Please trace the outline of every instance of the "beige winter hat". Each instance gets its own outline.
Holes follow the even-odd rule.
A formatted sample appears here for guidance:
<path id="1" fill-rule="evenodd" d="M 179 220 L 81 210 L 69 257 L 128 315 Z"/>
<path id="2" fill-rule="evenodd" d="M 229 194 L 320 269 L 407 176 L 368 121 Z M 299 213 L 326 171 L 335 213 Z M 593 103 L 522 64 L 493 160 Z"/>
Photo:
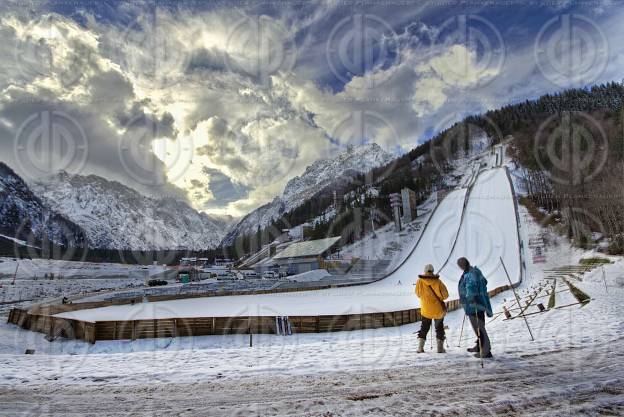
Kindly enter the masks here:
<path id="1" fill-rule="evenodd" d="M 433 265 L 429 264 L 427 264 L 424 269 L 424 273 L 432 273 L 434 272 L 434 268 Z"/>

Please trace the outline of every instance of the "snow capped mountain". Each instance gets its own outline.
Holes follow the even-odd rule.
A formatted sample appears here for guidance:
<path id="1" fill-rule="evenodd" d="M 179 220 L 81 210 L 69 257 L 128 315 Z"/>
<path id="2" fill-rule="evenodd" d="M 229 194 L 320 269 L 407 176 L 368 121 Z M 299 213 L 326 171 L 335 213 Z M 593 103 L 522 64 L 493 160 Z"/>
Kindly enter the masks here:
<path id="1" fill-rule="evenodd" d="M 16 239 L 22 241 L 33 243 L 46 239 L 58 244 L 69 246 L 82 246 L 84 242 L 84 231 L 71 221 L 54 211 L 35 195 L 22 179 L 8 166 L 0 162 L 0 233 L 12 240 Z"/>
<path id="2" fill-rule="evenodd" d="M 318 160 L 306 168 L 302 175 L 292 178 L 287 184 L 282 195 L 274 198 L 272 202 L 258 208 L 247 215 L 235 226 L 229 232 L 222 242 L 223 246 L 232 244 L 238 235 L 255 232 L 258 226 L 263 227 L 268 225 L 275 219 L 293 210 L 315 195 L 318 191 L 340 179 L 369 171 L 392 161 L 394 157 L 375 143 L 355 147 L 350 146 L 343 152 L 331 158 Z"/>
<path id="3" fill-rule="evenodd" d="M 61 172 L 42 181 L 32 184 L 33 190 L 51 207 L 82 227 L 86 233 L 91 247 L 98 248 L 132 249 L 139 250 L 164 249 L 184 249 L 199 250 L 216 247 L 225 233 L 225 224 L 203 213 L 198 212 L 184 202 L 171 198 L 158 199 L 145 196 L 132 189 L 114 181 L 109 181 L 96 175 L 82 176 Z"/>
<path id="4" fill-rule="evenodd" d="M 306 168 L 305 172 L 300 176 L 295 177 L 288 182 L 282 195 L 282 199 L 286 204 L 286 211 L 290 211 L 300 205 L 302 202 L 311 197 L 319 190 L 330 184 L 338 178 L 348 174 L 351 171 L 355 173 L 364 173 L 376 167 L 383 165 L 392 161 L 393 156 L 384 150 L 375 143 L 358 147 L 350 147 L 344 152 L 332 158 L 323 160 L 318 160 Z"/>

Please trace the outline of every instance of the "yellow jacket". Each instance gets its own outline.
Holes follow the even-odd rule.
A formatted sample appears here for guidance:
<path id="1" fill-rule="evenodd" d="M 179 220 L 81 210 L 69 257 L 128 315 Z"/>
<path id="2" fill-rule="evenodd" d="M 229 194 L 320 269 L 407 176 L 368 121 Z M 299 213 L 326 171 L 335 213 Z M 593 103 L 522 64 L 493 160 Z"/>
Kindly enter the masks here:
<path id="1" fill-rule="evenodd" d="M 445 316 L 445 312 L 443 309 L 439 300 L 446 300 L 448 297 L 448 291 L 444 283 L 440 280 L 438 275 L 428 274 L 424 275 L 419 275 L 416 285 L 416 295 L 419 297 L 421 306 L 420 307 L 422 316 L 431 319 L 440 319 Z"/>

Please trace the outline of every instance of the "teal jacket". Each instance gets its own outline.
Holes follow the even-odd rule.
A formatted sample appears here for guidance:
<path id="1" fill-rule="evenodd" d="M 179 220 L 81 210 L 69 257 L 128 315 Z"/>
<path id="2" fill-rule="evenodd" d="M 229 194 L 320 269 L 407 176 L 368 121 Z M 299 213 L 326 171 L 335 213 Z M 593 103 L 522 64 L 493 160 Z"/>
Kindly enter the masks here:
<path id="1" fill-rule="evenodd" d="M 461 303 L 466 314 L 470 316 L 475 315 L 477 311 L 484 311 L 488 317 L 493 317 L 492 309 L 487 289 L 487 281 L 480 270 L 476 267 L 471 267 L 468 271 L 463 273 L 458 284 L 458 291 Z"/>

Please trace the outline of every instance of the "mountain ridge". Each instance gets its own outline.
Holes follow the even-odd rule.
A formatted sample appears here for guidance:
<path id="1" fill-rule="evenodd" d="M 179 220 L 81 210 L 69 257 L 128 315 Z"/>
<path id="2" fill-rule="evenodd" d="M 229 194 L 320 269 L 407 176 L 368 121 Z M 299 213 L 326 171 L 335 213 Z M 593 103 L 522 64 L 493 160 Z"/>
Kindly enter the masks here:
<path id="1" fill-rule="evenodd" d="M 320 159 L 309 165 L 301 175 L 294 177 L 287 182 L 282 195 L 275 197 L 272 201 L 257 208 L 242 218 L 237 224 L 233 226 L 221 242 L 221 246 L 228 246 L 234 243 L 237 236 L 244 234 L 254 233 L 258 227 L 263 228 L 282 215 L 295 209 L 312 197 L 319 190 L 332 184 L 337 178 L 350 177 L 367 172 L 374 168 L 382 166 L 394 160 L 394 156 L 384 150 L 377 143 L 370 143 L 358 147 L 350 146 L 344 151 L 331 158 Z"/>
<path id="2" fill-rule="evenodd" d="M 32 183 L 31 187 L 52 208 L 81 226 L 85 230 L 92 248 L 146 250 L 177 249 L 202 250 L 217 247 L 225 231 L 225 225 L 222 221 L 214 219 L 205 213 L 197 211 L 185 202 L 171 197 L 157 198 L 145 196 L 137 191 L 116 181 L 112 181 L 96 175 L 73 175 L 62 171 L 47 178 Z"/>
<path id="3" fill-rule="evenodd" d="M 26 182 L 7 165 L 0 161 L 0 234 L 25 242 L 39 242 L 46 240 L 64 246 L 82 246 L 86 244 L 84 230 L 69 219 L 51 208 L 30 188 Z"/>

